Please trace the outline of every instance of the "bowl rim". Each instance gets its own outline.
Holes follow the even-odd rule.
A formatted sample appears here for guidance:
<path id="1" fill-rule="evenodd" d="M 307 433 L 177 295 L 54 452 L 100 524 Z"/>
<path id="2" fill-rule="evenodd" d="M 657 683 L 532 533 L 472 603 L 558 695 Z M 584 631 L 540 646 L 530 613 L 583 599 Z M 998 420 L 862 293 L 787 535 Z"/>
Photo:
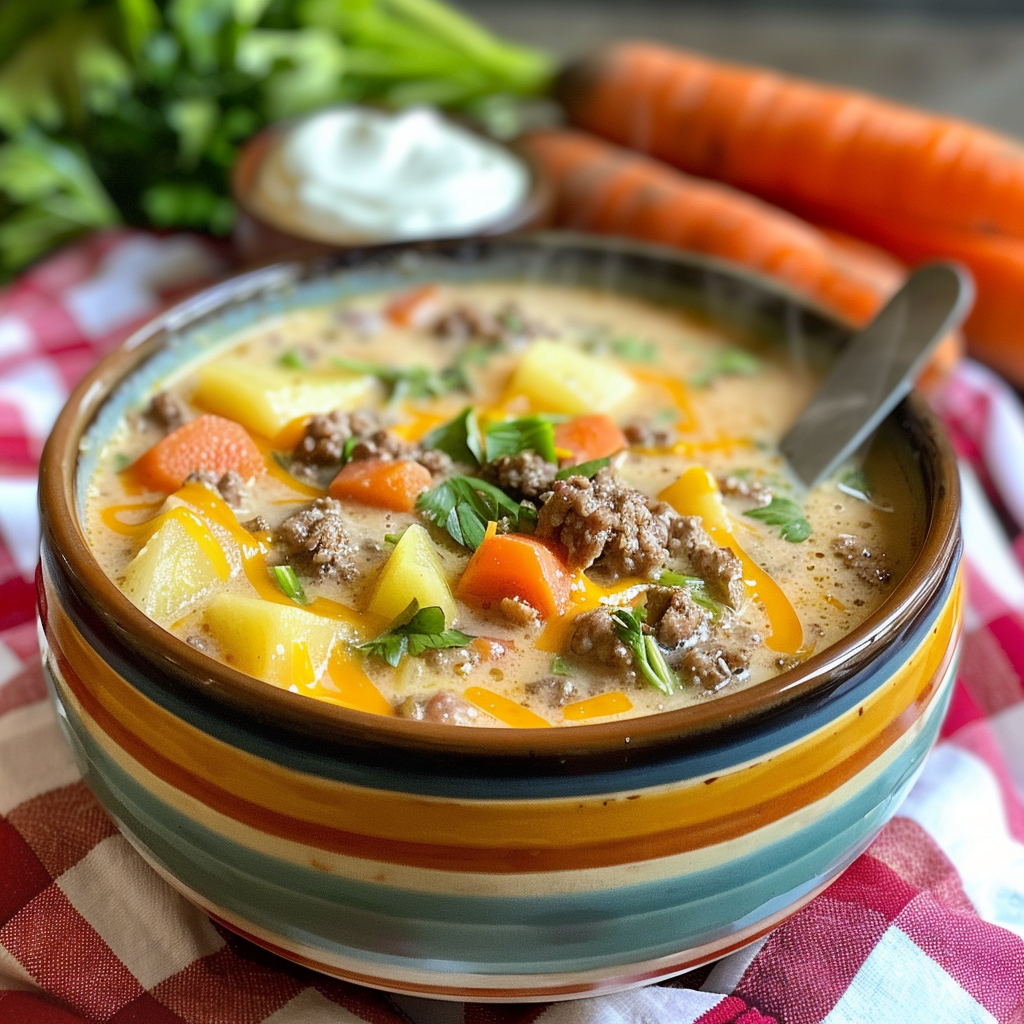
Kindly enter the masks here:
<path id="1" fill-rule="evenodd" d="M 344 251 L 326 259 L 290 261 L 234 275 L 166 310 L 101 359 L 75 387 L 53 426 L 40 461 L 39 498 L 42 536 L 76 596 L 115 636 L 196 696 L 299 735 L 420 752 L 494 758 L 593 755 L 658 748 L 755 722 L 838 684 L 871 660 L 870 648 L 876 640 L 909 624 L 941 586 L 960 550 L 958 470 L 955 455 L 937 416 L 915 391 L 891 415 L 906 416 L 932 458 L 921 466 L 932 503 L 920 551 L 907 573 L 865 620 L 838 641 L 798 665 L 755 685 L 677 709 L 611 722 L 523 729 L 458 728 L 349 709 L 280 689 L 202 654 L 150 619 L 122 593 L 92 554 L 76 509 L 76 482 L 81 440 L 112 390 L 160 348 L 170 333 L 273 289 L 363 266 L 368 260 L 399 259 L 409 250 L 444 256 L 467 245 L 462 241 L 396 243 L 369 251 Z M 804 312 L 848 334 L 850 327 L 774 280 L 722 260 L 661 246 L 568 232 L 547 232 L 510 238 L 474 241 L 477 253 L 514 246 L 585 250 L 591 254 L 626 254 L 721 274 L 770 297 L 791 302 Z"/>
<path id="2" fill-rule="evenodd" d="M 363 237 L 341 238 L 330 232 L 298 231 L 295 226 L 273 216 L 273 212 L 257 201 L 257 177 L 262 165 L 277 144 L 297 125 L 335 109 L 355 107 L 383 110 L 388 108 L 370 103 L 340 102 L 268 124 L 245 141 L 232 168 L 230 179 L 231 194 L 240 214 L 261 227 L 295 243 L 295 257 L 301 259 L 305 254 L 301 246 L 314 246 L 330 248 L 365 248 L 470 237 L 487 237 L 511 234 L 543 221 L 554 202 L 554 186 L 549 176 L 527 147 L 514 140 L 496 138 L 463 119 L 438 110 L 442 118 L 510 154 L 528 172 L 528 187 L 520 202 L 504 214 L 469 231 L 461 230 L 435 236 L 428 240 Z"/>

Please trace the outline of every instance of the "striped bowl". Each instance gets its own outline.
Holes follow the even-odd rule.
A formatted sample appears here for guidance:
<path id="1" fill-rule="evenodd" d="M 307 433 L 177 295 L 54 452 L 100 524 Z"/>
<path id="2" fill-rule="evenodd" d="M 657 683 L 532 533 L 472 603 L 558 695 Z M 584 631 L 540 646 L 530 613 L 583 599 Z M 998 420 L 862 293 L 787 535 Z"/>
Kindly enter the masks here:
<path id="1" fill-rule="evenodd" d="M 355 982 L 393 991 L 457 999 L 522 1001 L 570 998 L 652 982 L 718 957 L 765 933 L 813 897 L 864 849 L 904 797 L 936 736 L 951 690 L 962 618 L 956 463 L 935 419 L 916 395 L 900 405 L 885 428 L 910 441 L 904 468 L 923 497 L 926 532 L 918 561 L 875 613 L 843 641 L 770 681 L 685 709 L 632 721 L 547 730 L 473 730 L 372 716 L 268 687 L 203 656 L 144 617 L 99 570 L 81 527 L 83 495 L 102 443 L 133 398 L 173 367 L 269 313 L 360 292 L 430 280 L 532 279 L 599 286 L 680 305 L 725 323 L 753 326 L 805 344 L 835 345 L 845 330 L 773 285 L 716 262 L 648 247 L 564 236 L 400 248 L 343 256 L 319 266 L 282 265 L 237 278 L 192 299 L 144 329 L 82 382 L 60 418 L 44 453 L 41 480 L 43 535 L 39 604 L 44 662 L 61 722 L 88 783 L 136 849 L 174 886 L 225 926 L 292 960 Z"/>

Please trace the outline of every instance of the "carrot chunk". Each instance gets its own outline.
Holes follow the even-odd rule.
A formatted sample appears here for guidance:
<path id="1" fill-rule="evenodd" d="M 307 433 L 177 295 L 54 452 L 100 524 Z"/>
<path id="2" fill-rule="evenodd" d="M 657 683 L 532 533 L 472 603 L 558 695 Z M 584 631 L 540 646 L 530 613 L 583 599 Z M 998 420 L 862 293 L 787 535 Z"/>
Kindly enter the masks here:
<path id="1" fill-rule="evenodd" d="M 402 512 L 413 512 L 417 498 L 431 486 L 431 473 L 419 463 L 406 460 L 388 461 L 373 459 L 348 462 L 330 484 L 329 493 L 333 498 L 354 500 L 366 505 Z"/>
<path id="2" fill-rule="evenodd" d="M 517 599 L 535 609 L 543 619 L 560 614 L 566 609 L 570 596 L 571 576 L 561 557 L 549 546 L 534 538 L 516 534 L 488 535 L 471 558 L 456 588 L 458 596 L 472 598 L 486 604 L 494 604 L 506 598 Z"/>
<path id="3" fill-rule="evenodd" d="M 618 426 L 610 417 L 601 414 L 579 416 L 556 425 L 554 431 L 555 447 L 572 452 L 573 463 L 581 463 L 609 456 L 627 447 L 627 440 Z"/>
<path id="4" fill-rule="evenodd" d="M 170 493 L 178 489 L 192 472 L 205 470 L 219 476 L 229 471 L 237 472 L 243 479 L 250 479 L 265 472 L 265 462 L 258 448 L 244 427 L 232 420 L 212 414 L 207 414 L 183 424 L 155 444 L 140 456 L 133 465 L 134 474 L 141 484 L 153 490 Z"/>
<path id="5" fill-rule="evenodd" d="M 436 285 L 429 284 L 401 292 L 389 301 L 384 310 L 385 317 L 391 324 L 401 327 L 414 327 L 421 326 L 433 310 L 439 290 Z"/>

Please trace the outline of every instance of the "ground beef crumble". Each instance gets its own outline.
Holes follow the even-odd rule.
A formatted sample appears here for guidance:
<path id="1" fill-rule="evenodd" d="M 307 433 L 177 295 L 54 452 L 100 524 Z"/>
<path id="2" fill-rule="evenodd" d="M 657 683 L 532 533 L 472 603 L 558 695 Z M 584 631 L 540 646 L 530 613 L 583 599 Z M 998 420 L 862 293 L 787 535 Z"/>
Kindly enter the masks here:
<path id="1" fill-rule="evenodd" d="M 633 656 L 629 649 L 616 633 L 614 619 L 610 610 L 603 607 L 582 613 L 574 619 L 569 641 L 569 651 L 575 658 L 616 672 L 626 677 L 636 678 L 633 672 Z"/>
<path id="2" fill-rule="evenodd" d="M 569 567 L 575 570 L 586 569 L 593 565 L 614 577 L 628 576 L 649 577 L 663 566 L 668 556 L 669 518 L 675 514 L 669 507 L 618 481 L 610 469 L 605 467 L 592 480 L 577 475 L 555 482 L 551 494 L 538 513 L 536 536 L 556 539 L 567 549 Z"/>
<path id="3" fill-rule="evenodd" d="M 161 391 L 154 395 L 148 406 L 144 415 L 157 426 L 167 431 L 171 431 L 184 424 L 188 418 L 187 410 L 181 400 L 172 393 L 167 391 Z"/>
<path id="4" fill-rule="evenodd" d="M 532 450 L 526 450 L 514 455 L 501 457 L 484 465 L 481 470 L 481 475 L 489 482 L 494 484 L 514 497 L 521 498 L 537 498 L 551 490 L 555 483 L 555 476 L 558 471 L 557 467 Z"/>
<path id="5" fill-rule="evenodd" d="M 433 324 L 431 330 L 435 337 L 445 341 L 462 342 L 476 341 L 493 345 L 516 346 L 541 335 L 550 335 L 553 331 L 527 317 L 516 303 L 510 301 L 493 314 L 476 305 L 465 303 L 457 305 L 443 313 Z"/>
<path id="6" fill-rule="evenodd" d="M 330 413 L 313 416 L 292 453 L 295 460 L 302 463 L 321 466 L 337 464 L 342 460 L 345 443 L 353 436 L 361 437 L 372 434 L 381 428 L 380 416 L 374 410 L 359 410 L 349 413 L 336 410 Z"/>
<path id="7" fill-rule="evenodd" d="M 640 419 L 634 419 L 625 424 L 622 429 L 627 442 L 632 446 L 643 448 L 665 447 L 673 443 L 678 438 L 675 429 L 669 425 L 655 424 L 648 420 Z"/>
<path id="8" fill-rule="evenodd" d="M 658 587 L 650 587 L 646 592 L 647 623 L 660 646 L 668 650 L 677 649 L 697 638 L 707 635 L 709 614 L 696 603 L 686 587 Z"/>
<path id="9" fill-rule="evenodd" d="M 228 471 L 219 477 L 215 473 L 202 469 L 190 474 L 186 479 L 185 483 L 194 483 L 199 484 L 218 494 L 229 506 L 235 509 L 243 507 L 246 501 L 248 491 L 245 482 L 236 471 Z"/>
<path id="10" fill-rule="evenodd" d="M 395 706 L 398 716 L 424 722 L 460 726 L 477 725 L 482 715 L 477 708 L 464 699 L 446 690 L 440 690 L 428 696 L 424 695 L 406 697 Z"/>
<path id="11" fill-rule="evenodd" d="M 739 608 L 746 599 L 746 589 L 743 582 L 742 562 L 730 549 L 719 546 L 707 532 L 700 517 L 673 515 L 669 523 L 669 551 L 671 555 L 682 558 L 691 568 L 693 573 L 705 581 L 709 591 L 714 598 L 733 608 Z"/>
<path id="12" fill-rule="evenodd" d="M 287 517 L 274 533 L 274 540 L 282 547 L 285 558 L 290 561 L 296 558 L 307 564 L 311 572 L 322 576 L 335 575 L 343 579 L 351 579 L 356 573 L 355 556 L 358 549 L 348 533 L 341 503 L 331 498 L 319 498 L 303 509 Z"/>
<path id="13" fill-rule="evenodd" d="M 848 534 L 839 534 L 833 542 L 832 549 L 835 555 L 845 561 L 857 574 L 863 580 L 874 585 L 886 586 L 891 580 L 891 573 L 886 565 L 886 554 L 872 547 L 861 538 Z"/>
<path id="14" fill-rule="evenodd" d="M 352 442 L 348 455 L 349 462 L 372 459 L 387 461 L 406 459 L 417 461 L 435 476 L 443 476 L 452 473 L 453 462 L 446 453 L 436 450 L 424 450 L 418 445 L 407 442 L 383 427 L 380 415 L 372 410 L 359 410 L 349 413 L 336 411 L 312 417 L 292 454 L 291 472 L 299 478 L 311 482 L 318 482 L 322 470 L 339 468 L 345 456 L 346 445 Z"/>

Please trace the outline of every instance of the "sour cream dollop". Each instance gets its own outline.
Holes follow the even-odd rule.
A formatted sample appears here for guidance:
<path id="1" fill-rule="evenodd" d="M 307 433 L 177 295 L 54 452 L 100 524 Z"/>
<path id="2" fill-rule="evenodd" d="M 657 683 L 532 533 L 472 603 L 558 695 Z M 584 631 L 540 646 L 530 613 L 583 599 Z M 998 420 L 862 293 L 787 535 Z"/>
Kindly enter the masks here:
<path id="1" fill-rule="evenodd" d="M 317 239 L 343 242 L 351 240 L 402 240 L 470 234 L 502 220 L 523 203 L 531 184 L 527 167 L 508 150 L 449 121 L 430 108 L 416 108 L 398 114 L 355 106 L 325 110 L 298 123 L 266 158 L 257 177 L 255 201 L 263 214 L 279 226 Z"/>

